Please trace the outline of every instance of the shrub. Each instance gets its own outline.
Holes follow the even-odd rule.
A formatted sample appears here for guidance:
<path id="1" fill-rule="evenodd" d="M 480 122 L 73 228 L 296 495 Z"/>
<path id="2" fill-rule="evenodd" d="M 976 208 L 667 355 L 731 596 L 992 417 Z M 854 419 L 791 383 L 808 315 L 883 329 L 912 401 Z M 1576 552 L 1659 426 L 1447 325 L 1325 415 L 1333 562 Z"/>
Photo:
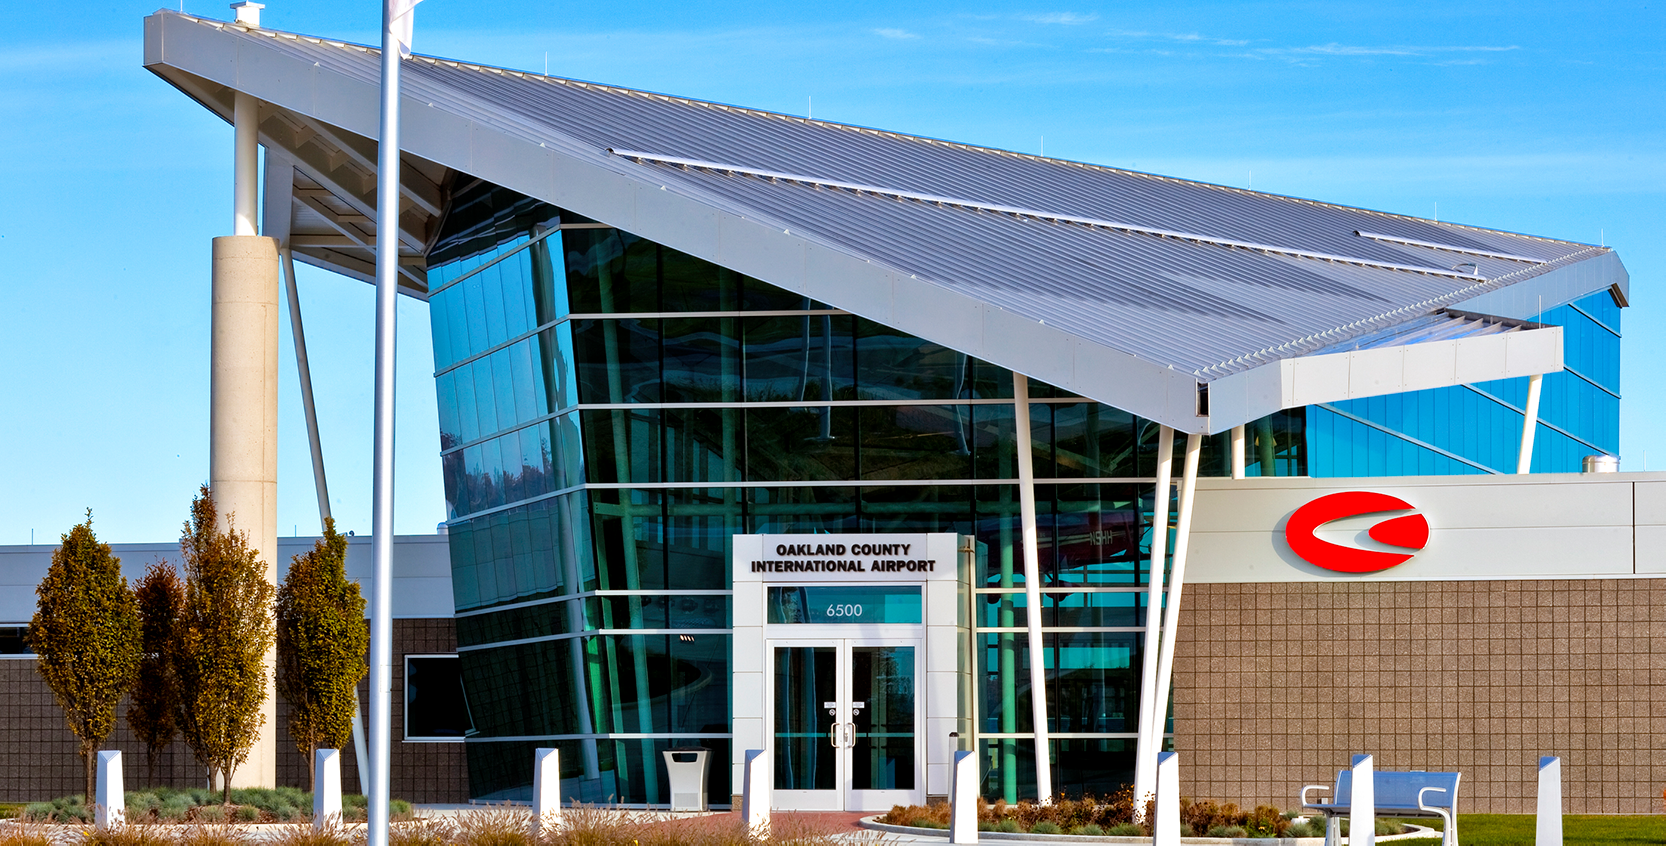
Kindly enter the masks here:
<path id="1" fill-rule="evenodd" d="M 265 842 L 271 846 L 356 846 L 364 841 L 363 835 L 350 830 L 338 822 L 332 822 L 319 830 L 310 824 L 287 826 L 274 837 L 269 837 Z M 390 841 L 393 833 L 390 828 Z"/>
<path id="2" fill-rule="evenodd" d="M 10 823 L 0 828 L 0 846 L 54 846 L 53 839 L 47 828 L 39 822 L 22 821 Z"/>
<path id="3" fill-rule="evenodd" d="M 1083 836 L 1104 836 L 1104 831 L 1098 824 L 1088 823 L 1069 830 L 1069 834 Z"/>
<path id="4" fill-rule="evenodd" d="M 1130 822 L 1128 823 L 1120 823 L 1109 828 L 1105 833 L 1110 836 L 1140 836 L 1144 834 L 1144 830 L 1140 825 Z"/>
<path id="5" fill-rule="evenodd" d="M 113 827 L 105 830 L 87 829 L 81 832 L 77 841 L 78 846 L 172 846 L 173 840 L 155 826 L 130 824 Z"/>
<path id="6" fill-rule="evenodd" d="M 1243 838 L 1248 836 L 1248 833 L 1244 827 L 1237 825 L 1233 825 L 1224 827 L 1222 836 L 1229 838 Z"/>
<path id="7" fill-rule="evenodd" d="M 1393 835 L 1402 833 L 1406 828 L 1400 823 L 1395 821 L 1382 819 L 1379 818 L 1374 820 L 1375 835 Z"/>
<path id="8" fill-rule="evenodd" d="M 224 823 L 228 816 L 226 806 L 207 805 L 195 808 L 194 819 L 199 822 L 208 823 Z"/>
<path id="9" fill-rule="evenodd" d="M 533 846 L 532 815 L 529 811 L 506 808 L 501 808 L 460 815 L 456 819 L 451 842 L 459 846 Z"/>
<path id="10" fill-rule="evenodd" d="M 350 739 L 356 702 L 356 684 L 367 672 L 368 629 L 364 616 L 365 603 L 356 584 L 345 577 L 346 538 L 336 532 L 333 519 L 325 517 L 323 537 L 305 554 L 295 556 L 278 594 L 276 614 L 277 685 L 289 705 L 289 733 L 306 760 L 312 760 L 318 748 L 342 748 Z"/>
<path id="11" fill-rule="evenodd" d="M 38 656 L 34 667 L 51 690 L 71 732 L 76 736 L 84 772 L 84 795 L 94 795 L 96 754 L 115 725 L 117 705 L 131 687 L 139 668 L 141 641 L 139 610 L 133 593 L 120 571 L 120 559 L 112 555 L 109 545 L 99 542 L 91 527 L 91 509 L 87 509 L 86 520 L 61 536 L 61 545 L 53 552 L 48 572 L 36 588 L 39 604 L 28 629 L 29 645 Z"/>
<path id="12" fill-rule="evenodd" d="M 389 826 L 388 846 L 449 846 L 452 842 L 450 835 L 450 827 L 440 821 L 429 819 L 421 819 Z"/>
<path id="13" fill-rule="evenodd" d="M 155 782 L 155 763 L 157 755 L 171 744 L 178 732 L 179 687 L 172 660 L 180 610 L 185 602 L 183 585 L 174 568 L 165 561 L 158 561 L 150 566 L 134 588 L 140 617 L 142 651 L 138 671 L 126 715 L 129 726 L 146 747 L 146 769 L 151 781 Z"/>
<path id="14" fill-rule="evenodd" d="M 221 801 L 231 802 L 231 778 L 255 741 L 265 718 L 260 710 L 269 693 L 265 662 L 274 641 L 274 626 L 270 611 L 276 589 L 265 580 L 266 566 L 244 532 L 235 529 L 235 515 L 227 515 L 224 532 L 218 526 L 218 512 L 206 483 L 193 503 L 181 542 L 186 577 L 185 598 L 178 622 L 174 661 L 180 687 L 180 732 L 198 761 L 225 783 Z"/>
<path id="15" fill-rule="evenodd" d="M 235 813 L 236 819 L 243 822 L 253 822 L 258 821 L 262 818 L 261 809 L 256 807 L 244 805 L 246 806 L 238 806 Z"/>
<path id="16" fill-rule="evenodd" d="M 1288 820 L 1284 818 L 1276 807 L 1265 805 L 1259 805 L 1247 815 L 1242 825 L 1252 837 L 1263 838 L 1278 837 L 1282 836 L 1290 824 Z"/>
<path id="17" fill-rule="evenodd" d="M 175 846 L 254 846 L 254 840 L 244 831 L 234 826 L 221 823 L 180 827 Z"/>
<path id="18" fill-rule="evenodd" d="M 997 832 L 1010 833 L 1016 833 L 1023 830 L 1017 821 L 1009 818 L 1003 820 L 997 824 L 995 829 Z"/>
<path id="19" fill-rule="evenodd" d="M 1030 833 L 1035 834 L 1061 834 L 1062 830 L 1059 825 L 1049 820 L 1041 820 L 1034 824 L 1030 829 Z"/>
<path id="20" fill-rule="evenodd" d="M 1195 832 L 1190 825 L 1182 821 L 1179 826 L 1180 832 L 1179 832 L 1182 837 L 1188 837 L 1195 836 Z"/>

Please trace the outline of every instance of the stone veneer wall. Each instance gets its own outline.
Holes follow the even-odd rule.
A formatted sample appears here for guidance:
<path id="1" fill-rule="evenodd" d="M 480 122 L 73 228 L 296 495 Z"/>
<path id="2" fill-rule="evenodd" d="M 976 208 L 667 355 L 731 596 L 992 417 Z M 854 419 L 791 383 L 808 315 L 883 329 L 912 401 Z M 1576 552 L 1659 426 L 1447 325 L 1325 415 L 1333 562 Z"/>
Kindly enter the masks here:
<path id="1" fill-rule="evenodd" d="M 1363 583 L 1201 584 L 1187 586 L 1174 670 L 1174 747 L 1181 755 L 1182 795 L 1251 807 L 1260 803 L 1296 808 L 1303 784 L 1330 784 L 1354 753 L 1373 753 L 1378 769 L 1461 771 L 1460 811 L 1483 813 L 1533 813 L 1540 755 L 1562 757 L 1566 813 L 1660 813 L 1666 780 L 1666 579 Z"/>
<path id="2" fill-rule="evenodd" d="M 76 744 L 49 689 L 36 671 L 34 659 L 0 658 L 0 802 L 38 801 L 83 792 L 83 771 Z M 466 760 L 461 743 L 402 743 L 403 695 L 393 696 L 392 715 L 396 729 L 391 757 L 393 796 L 421 803 L 466 803 L 468 796 Z M 204 785 L 205 776 L 184 744 L 177 740 L 157 758 L 156 779 L 148 778 L 144 746 L 134 738 L 125 721 L 126 701 L 118 709 L 117 728 L 104 748 L 124 751 L 125 780 L 130 790 L 150 785 L 186 787 Z M 394 620 L 394 691 L 403 691 L 404 654 L 445 654 L 455 652 L 455 626 L 451 619 Z M 278 703 L 279 784 L 306 787 L 308 764 L 286 733 L 287 708 L 281 697 Z M 343 750 L 343 790 L 358 793 L 356 761 L 352 748 Z M 360 702 L 368 702 L 367 684 L 360 682 Z"/>

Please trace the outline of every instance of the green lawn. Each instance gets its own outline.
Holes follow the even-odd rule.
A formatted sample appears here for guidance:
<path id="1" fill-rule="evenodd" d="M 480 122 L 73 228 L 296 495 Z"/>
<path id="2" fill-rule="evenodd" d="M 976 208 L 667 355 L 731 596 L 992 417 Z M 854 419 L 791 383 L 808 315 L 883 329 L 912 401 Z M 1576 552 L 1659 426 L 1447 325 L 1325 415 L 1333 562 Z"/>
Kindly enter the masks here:
<path id="1" fill-rule="evenodd" d="M 1587 815 L 1565 815 L 1563 819 L 1564 846 L 1603 846 L 1607 844 L 1666 844 L 1666 816 L 1656 815 L 1629 816 Z M 1459 834 L 1461 846 L 1520 846 L 1534 843 L 1537 819 L 1531 815 L 1460 814 L 1459 819 Z M 1394 842 L 1406 846 L 1433 846 L 1440 841 L 1433 837 Z M 1405 820 L 1413 824 L 1439 828 L 1441 821 L 1437 820 Z"/>

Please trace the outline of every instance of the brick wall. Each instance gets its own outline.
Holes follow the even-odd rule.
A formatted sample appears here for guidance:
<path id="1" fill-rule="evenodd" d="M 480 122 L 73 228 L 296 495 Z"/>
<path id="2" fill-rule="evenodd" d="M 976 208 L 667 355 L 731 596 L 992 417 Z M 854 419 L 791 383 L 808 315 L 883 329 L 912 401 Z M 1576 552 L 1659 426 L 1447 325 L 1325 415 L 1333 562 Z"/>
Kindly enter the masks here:
<path id="1" fill-rule="evenodd" d="M 38 801 L 83 792 L 83 772 L 76 741 L 31 659 L 0 659 L 0 802 Z M 465 755 L 461 743 L 402 743 L 404 654 L 445 654 L 455 651 L 454 623 L 448 619 L 394 620 L 394 650 L 392 716 L 395 729 L 391 758 L 393 796 L 421 803 L 466 802 L 468 786 Z M 123 750 L 126 782 L 131 790 L 147 785 L 184 787 L 204 785 L 205 775 L 186 747 L 177 740 L 157 758 L 156 778 L 148 777 L 144 747 L 133 736 L 125 722 L 126 702 L 119 707 L 117 728 L 104 748 Z M 281 697 L 278 702 L 278 783 L 306 788 L 308 764 L 286 732 L 287 708 Z M 343 790 L 357 793 L 356 758 L 351 748 L 343 750 Z M 360 700 L 368 707 L 367 685 L 360 683 Z"/>
<path id="2" fill-rule="evenodd" d="M 1181 755 L 1182 791 L 1190 797 L 1295 808 L 1303 784 L 1331 784 L 1353 753 L 1373 753 L 1378 769 L 1460 770 L 1459 808 L 1463 812 L 1532 813 L 1540 755 L 1561 756 L 1567 813 L 1659 813 L 1666 780 L 1666 580 L 1510 581 L 1384 583 L 1210 584 L 1187 586 L 1174 670 L 1174 747 Z"/>

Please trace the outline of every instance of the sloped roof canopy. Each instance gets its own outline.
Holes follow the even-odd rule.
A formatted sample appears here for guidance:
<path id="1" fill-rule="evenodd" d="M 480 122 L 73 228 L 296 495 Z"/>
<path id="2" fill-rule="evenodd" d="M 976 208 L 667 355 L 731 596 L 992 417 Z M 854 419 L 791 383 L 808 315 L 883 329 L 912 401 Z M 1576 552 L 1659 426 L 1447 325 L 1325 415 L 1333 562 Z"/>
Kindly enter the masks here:
<path id="1" fill-rule="evenodd" d="M 1606 248 L 1399 216 L 418 56 L 402 73 L 402 285 L 425 297 L 424 257 L 443 213 L 445 187 L 456 173 L 479 177 L 676 249 L 1184 431 L 1216 432 L 1291 406 L 1561 370 L 1561 329 L 1523 322 L 1539 311 L 1606 288 L 1625 305 L 1629 281 L 1616 253 Z M 261 139 L 268 149 L 268 233 L 291 242 L 300 258 L 368 280 L 373 237 L 379 58 L 375 49 L 159 11 L 145 19 L 145 66 L 229 121 L 234 89 L 262 100 Z"/>

